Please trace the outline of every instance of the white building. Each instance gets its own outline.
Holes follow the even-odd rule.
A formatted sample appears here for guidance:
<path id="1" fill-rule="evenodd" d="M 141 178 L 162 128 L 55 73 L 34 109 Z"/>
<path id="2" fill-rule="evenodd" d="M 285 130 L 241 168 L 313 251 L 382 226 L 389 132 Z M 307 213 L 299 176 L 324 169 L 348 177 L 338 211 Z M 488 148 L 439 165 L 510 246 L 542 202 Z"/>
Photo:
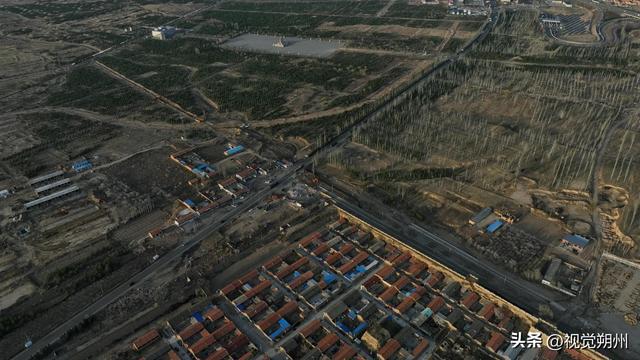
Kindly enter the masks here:
<path id="1" fill-rule="evenodd" d="M 160 40 L 166 40 L 172 38 L 176 33 L 177 32 L 175 27 L 163 26 L 162 27 L 158 27 L 153 29 L 151 33 L 152 38 Z"/>

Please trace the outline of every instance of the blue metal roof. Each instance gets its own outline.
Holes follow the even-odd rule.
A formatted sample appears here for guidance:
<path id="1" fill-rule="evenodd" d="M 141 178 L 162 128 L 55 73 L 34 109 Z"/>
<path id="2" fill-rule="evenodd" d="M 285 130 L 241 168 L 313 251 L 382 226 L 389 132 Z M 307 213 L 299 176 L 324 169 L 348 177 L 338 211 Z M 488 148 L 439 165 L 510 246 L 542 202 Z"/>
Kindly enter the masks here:
<path id="1" fill-rule="evenodd" d="M 367 328 L 368 324 L 367 322 L 364 322 L 359 325 L 351 332 L 353 336 L 357 336 L 361 333 Z"/>
<path id="2" fill-rule="evenodd" d="M 481 221 L 487 217 L 492 213 L 492 208 L 488 207 L 482 210 L 471 218 L 471 221 L 477 223 Z"/>
<path id="3" fill-rule="evenodd" d="M 338 321 L 336 325 L 342 330 L 347 333 L 350 333 L 350 329 L 342 322 Z"/>
<path id="4" fill-rule="evenodd" d="M 564 241 L 565 240 L 573 244 L 581 247 L 585 247 L 589 244 L 589 240 L 579 235 L 571 234 L 573 235 L 568 235 L 564 237 Z"/>
<path id="5" fill-rule="evenodd" d="M 200 312 L 196 311 L 197 312 L 192 313 L 193 318 L 197 320 L 197 321 L 201 323 L 204 322 L 204 318 Z"/>
<path id="6" fill-rule="evenodd" d="M 225 151 L 225 154 L 228 155 L 233 155 L 240 152 L 244 151 L 244 146 L 240 145 L 233 147 Z"/>
<path id="7" fill-rule="evenodd" d="M 77 172 L 89 169 L 92 167 L 92 163 L 85 159 L 72 164 L 72 169 L 76 171 Z"/>
<path id="8" fill-rule="evenodd" d="M 277 330 L 270 334 L 270 338 L 273 340 L 274 340 L 283 333 L 286 329 L 290 327 L 290 324 L 284 319 L 280 319 L 278 322 L 280 326 Z"/>
<path id="9" fill-rule="evenodd" d="M 330 284 L 336 280 L 337 276 L 334 274 L 327 271 L 323 271 L 323 280 L 326 284 Z"/>
<path id="10" fill-rule="evenodd" d="M 501 227 L 504 223 L 500 220 L 495 220 L 495 221 L 488 225 L 486 229 L 488 233 L 493 233 Z"/>

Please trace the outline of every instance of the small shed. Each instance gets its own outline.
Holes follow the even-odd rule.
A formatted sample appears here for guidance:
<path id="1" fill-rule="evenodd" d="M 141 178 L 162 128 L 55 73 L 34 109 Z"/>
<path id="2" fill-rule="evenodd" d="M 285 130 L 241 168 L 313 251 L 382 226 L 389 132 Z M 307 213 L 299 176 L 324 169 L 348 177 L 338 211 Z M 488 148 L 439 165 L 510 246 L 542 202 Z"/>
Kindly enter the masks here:
<path id="1" fill-rule="evenodd" d="M 503 221 L 499 220 L 495 220 L 495 221 L 488 225 L 486 228 L 487 233 L 492 234 L 494 233 L 498 230 L 504 225 Z"/>
<path id="2" fill-rule="evenodd" d="M 480 222 L 489 216 L 492 212 L 492 208 L 488 207 L 482 210 L 476 214 L 469 220 L 469 224 L 474 225 Z"/>

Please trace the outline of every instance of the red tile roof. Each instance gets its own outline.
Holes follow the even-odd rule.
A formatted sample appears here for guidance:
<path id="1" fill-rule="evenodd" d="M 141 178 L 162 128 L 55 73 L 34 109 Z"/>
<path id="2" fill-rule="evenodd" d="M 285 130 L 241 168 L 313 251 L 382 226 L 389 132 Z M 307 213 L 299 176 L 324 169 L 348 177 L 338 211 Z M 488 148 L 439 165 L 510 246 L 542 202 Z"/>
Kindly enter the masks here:
<path id="1" fill-rule="evenodd" d="M 403 287 L 407 285 L 411 282 L 410 278 L 404 275 L 401 277 L 395 282 L 391 285 L 398 289 L 402 289 Z"/>
<path id="2" fill-rule="evenodd" d="M 256 171 L 255 169 L 251 168 L 246 168 L 237 173 L 236 176 L 240 178 L 241 180 L 248 177 L 255 175 Z"/>
<path id="3" fill-rule="evenodd" d="M 299 239 L 298 244 L 304 248 L 305 248 L 309 245 L 315 240 L 321 237 L 321 233 L 316 231 L 306 236 L 300 240 Z"/>
<path id="4" fill-rule="evenodd" d="M 346 344 L 343 344 L 333 357 L 332 360 L 348 360 L 353 358 L 357 353 L 356 349 Z"/>
<path id="5" fill-rule="evenodd" d="M 277 273 L 276 276 L 277 277 L 281 280 L 292 273 L 296 270 L 309 262 L 309 259 L 306 257 L 302 257 L 293 263 L 289 265 Z"/>
<path id="6" fill-rule="evenodd" d="M 438 271 L 437 271 L 434 273 L 428 278 L 427 283 L 430 287 L 432 287 L 439 283 L 444 277 L 444 275 L 442 272 Z"/>
<path id="7" fill-rule="evenodd" d="M 171 360 L 181 360 L 181 359 L 177 353 L 173 350 L 170 350 L 168 353 L 168 358 Z"/>
<path id="8" fill-rule="evenodd" d="M 383 347 L 378 350 L 378 354 L 377 354 L 379 358 L 384 360 L 389 359 L 401 348 L 401 343 L 397 340 L 392 338 L 385 343 Z"/>
<path id="9" fill-rule="evenodd" d="M 138 351 L 153 342 L 160 338 L 160 334 L 159 333 L 156 329 L 153 329 L 134 340 L 132 344 L 132 348 L 136 351 Z"/>
<path id="10" fill-rule="evenodd" d="M 418 287 L 413 293 L 405 298 L 396 308 L 397 311 L 402 314 L 406 312 L 408 310 L 421 298 L 424 293 L 426 293 L 426 289 L 423 287 Z"/>
<path id="11" fill-rule="evenodd" d="M 505 315 L 503 319 L 499 322 L 498 327 L 503 329 L 507 329 L 507 325 L 510 323 L 511 319 L 511 314 L 507 314 L 509 315 Z"/>
<path id="12" fill-rule="evenodd" d="M 223 317 L 224 315 L 223 311 L 219 308 L 215 307 L 206 312 L 203 316 L 213 322 Z"/>
<path id="13" fill-rule="evenodd" d="M 251 319 L 263 311 L 268 307 L 268 305 L 265 301 L 262 301 L 255 303 L 250 306 L 244 311 L 247 316 Z"/>
<path id="14" fill-rule="evenodd" d="M 253 270 L 247 273 L 225 286 L 221 291 L 225 296 L 244 285 L 244 283 L 248 282 L 248 281 L 258 277 L 259 274 L 257 270 Z"/>
<path id="15" fill-rule="evenodd" d="M 283 305 L 280 309 L 278 309 L 276 313 L 281 317 L 284 317 L 290 314 L 295 311 L 299 309 L 297 302 L 292 300 Z"/>
<path id="16" fill-rule="evenodd" d="M 242 276 L 238 280 L 243 284 L 259 276 L 259 273 L 257 269 L 253 269 L 255 270 L 250 271 Z"/>
<path id="17" fill-rule="evenodd" d="M 201 330 L 203 329 L 203 327 L 202 323 L 198 322 L 196 322 L 186 327 L 186 328 L 179 332 L 178 336 L 183 340 L 186 340 L 193 336 Z"/>
<path id="18" fill-rule="evenodd" d="M 384 246 L 385 253 L 386 251 L 385 259 L 389 261 L 392 261 L 399 256 L 402 252 L 396 247 L 389 243 L 386 243 L 385 248 Z"/>
<path id="19" fill-rule="evenodd" d="M 216 337 L 212 335 L 208 335 L 198 340 L 194 345 L 190 347 L 191 351 L 196 355 L 213 345 L 216 341 Z"/>
<path id="20" fill-rule="evenodd" d="M 395 296 L 398 292 L 398 290 L 394 287 L 388 287 L 383 293 L 379 295 L 379 297 L 383 302 L 387 302 Z"/>
<path id="21" fill-rule="evenodd" d="M 266 289 L 270 287 L 271 287 L 271 281 L 267 280 L 264 280 L 257 285 L 249 290 L 245 293 L 244 294 L 247 299 L 249 299 L 257 295 Z"/>
<path id="22" fill-rule="evenodd" d="M 337 270 L 343 274 L 345 274 L 351 271 L 352 270 L 363 261 L 367 259 L 369 255 L 368 253 L 364 251 L 360 251 L 352 260 L 342 266 Z"/>
<path id="23" fill-rule="evenodd" d="M 416 289 L 410 296 L 415 298 L 417 300 L 427 293 L 427 289 L 426 288 L 421 286 L 417 286 Z"/>
<path id="24" fill-rule="evenodd" d="M 230 177 L 219 181 L 218 184 L 220 187 L 224 188 L 232 185 L 236 183 L 237 183 L 237 181 L 235 177 Z"/>
<path id="25" fill-rule="evenodd" d="M 265 269 L 270 270 L 274 267 L 282 262 L 282 257 L 280 256 L 276 256 L 276 257 L 269 261 L 263 265 Z"/>
<path id="26" fill-rule="evenodd" d="M 485 304 L 483 308 L 479 311 L 478 315 L 488 321 L 489 320 L 493 317 L 495 309 L 495 304 L 491 302 L 486 304 Z"/>
<path id="27" fill-rule="evenodd" d="M 330 247 L 325 243 L 321 243 L 312 253 L 313 255 L 318 256 L 322 254 L 327 251 Z"/>
<path id="28" fill-rule="evenodd" d="M 387 277 L 395 272 L 395 268 L 393 266 L 389 265 L 384 265 L 381 269 L 376 272 L 376 275 L 382 279 L 386 279 Z"/>
<path id="29" fill-rule="evenodd" d="M 412 261 L 407 271 L 409 274 L 415 277 L 419 275 L 423 270 L 427 269 L 427 265 L 421 262 L 417 261 Z"/>
<path id="30" fill-rule="evenodd" d="M 295 290 L 296 289 L 300 286 L 308 281 L 312 278 L 313 278 L 314 274 L 312 271 L 307 271 L 291 281 L 289 284 L 290 288 Z"/>
<path id="31" fill-rule="evenodd" d="M 540 355 L 541 360 L 553 360 L 557 358 L 558 357 L 558 353 L 556 350 L 552 350 L 547 347 L 543 346 Z"/>
<path id="32" fill-rule="evenodd" d="M 381 283 L 381 279 L 376 276 L 372 276 L 363 282 L 362 284 L 365 288 L 369 289 L 370 286 L 376 284 Z"/>
<path id="33" fill-rule="evenodd" d="M 272 313 L 260 321 L 256 324 L 261 330 L 265 331 L 270 327 L 279 321 L 281 317 L 276 313 Z"/>
<path id="34" fill-rule="evenodd" d="M 469 308 L 478 301 L 480 297 L 479 296 L 476 292 L 472 291 L 468 291 L 463 298 L 461 302 L 461 305 L 467 308 Z"/>
<path id="35" fill-rule="evenodd" d="M 445 303 L 444 299 L 440 296 L 436 296 L 431 300 L 427 306 L 434 313 L 441 309 L 442 307 Z"/>
<path id="36" fill-rule="evenodd" d="M 505 340 L 505 336 L 500 333 L 496 332 L 491 332 L 491 337 L 485 346 L 495 352 L 501 347 Z"/>
<path id="37" fill-rule="evenodd" d="M 207 357 L 206 360 L 221 360 L 227 358 L 229 355 L 227 350 L 223 348 L 221 348 Z"/>
<path id="38" fill-rule="evenodd" d="M 224 323 L 221 327 L 217 328 L 212 334 L 215 338 L 219 339 L 223 337 L 229 333 L 235 330 L 235 325 L 230 321 Z"/>
<path id="39" fill-rule="evenodd" d="M 320 289 L 324 290 L 328 285 L 324 280 L 322 280 L 317 284 Z"/>
<path id="40" fill-rule="evenodd" d="M 230 283 L 221 289 L 222 294 L 226 296 L 227 296 L 232 292 L 238 288 L 242 286 L 242 284 L 238 281 L 237 280 L 235 281 Z"/>
<path id="41" fill-rule="evenodd" d="M 353 244 L 349 243 L 345 243 L 339 248 L 339 252 L 343 254 L 343 255 L 347 255 L 350 251 L 354 249 L 355 246 Z"/>
<path id="42" fill-rule="evenodd" d="M 320 319 L 315 319 L 312 321 L 306 326 L 300 330 L 300 334 L 305 338 L 314 333 L 321 328 L 322 324 Z"/>
<path id="43" fill-rule="evenodd" d="M 412 257 L 411 253 L 407 252 L 404 252 L 399 256 L 395 258 L 392 262 L 392 264 L 396 266 L 408 260 Z"/>
<path id="44" fill-rule="evenodd" d="M 233 353 L 237 351 L 239 349 L 249 344 L 249 340 L 247 336 L 241 333 L 240 333 L 231 340 L 225 347 L 228 351 L 229 353 Z"/>
<path id="45" fill-rule="evenodd" d="M 253 353 L 250 351 L 246 353 L 237 359 L 238 360 L 248 360 L 252 358 L 253 357 Z"/>
<path id="46" fill-rule="evenodd" d="M 338 252 L 336 252 L 327 257 L 327 259 L 325 260 L 327 264 L 331 265 L 341 258 L 342 258 L 342 255 Z"/>
<path id="47" fill-rule="evenodd" d="M 179 224 L 177 225 L 181 225 L 191 220 L 197 216 L 195 212 L 191 212 L 187 214 L 182 216 L 178 216 L 175 221 Z"/>
<path id="48" fill-rule="evenodd" d="M 336 343 L 338 342 L 339 338 L 335 333 L 330 333 L 327 335 L 318 342 L 317 347 L 323 353 Z"/>
<path id="49" fill-rule="evenodd" d="M 403 314 L 408 310 L 415 304 L 416 300 L 411 297 L 406 297 L 396 308 L 396 309 L 399 313 Z"/>
<path id="50" fill-rule="evenodd" d="M 430 343 L 429 340 L 423 338 L 419 344 L 413 349 L 412 354 L 414 357 L 418 357 L 423 351 L 427 349 Z"/>

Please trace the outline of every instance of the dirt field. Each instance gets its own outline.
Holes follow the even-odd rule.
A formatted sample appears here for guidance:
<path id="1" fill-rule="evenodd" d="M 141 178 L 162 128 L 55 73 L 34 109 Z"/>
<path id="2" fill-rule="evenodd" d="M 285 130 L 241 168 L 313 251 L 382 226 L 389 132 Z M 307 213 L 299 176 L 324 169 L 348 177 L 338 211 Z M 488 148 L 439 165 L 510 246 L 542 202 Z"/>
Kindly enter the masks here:
<path id="1" fill-rule="evenodd" d="M 390 34 L 413 38 L 443 37 L 447 36 L 453 23 L 443 22 L 432 28 L 411 27 L 398 25 L 351 25 L 337 26 L 331 23 L 324 23 L 317 29 L 324 31 L 357 34 Z M 463 31 L 456 31 L 454 37 L 464 39 L 470 38 L 475 32 L 461 30 Z"/>
<path id="2" fill-rule="evenodd" d="M 170 160 L 169 156 L 173 151 L 168 148 L 147 152 L 133 157 L 123 162 L 119 163 L 104 170 L 105 174 L 124 183 L 133 190 L 141 194 L 148 194 L 162 197 L 166 200 L 173 199 L 189 194 L 187 183 L 192 177 L 178 165 Z"/>
<path id="3" fill-rule="evenodd" d="M 611 332 L 627 333 L 629 341 L 628 352 L 634 356 L 639 355 L 640 341 L 640 327 L 637 325 L 640 320 L 640 269 L 636 266 L 630 266 L 615 260 L 603 257 L 601 278 L 599 282 L 599 287 L 596 292 L 596 297 L 599 303 L 601 313 L 597 318 L 600 323 Z"/>
<path id="4" fill-rule="evenodd" d="M 297 37 L 287 37 L 281 38 L 277 36 L 270 36 L 254 34 L 246 34 L 233 38 L 222 45 L 224 46 L 245 51 L 250 51 L 279 54 L 280 55 L 288 55 L 318 57 L 329 57 L 343 45 L 338 41 L 326 41 L 310 39 L 305 39 Z M 280 41 L 284 42 L 282 47 L 275 47 L 274 43 Z"/>
<path id="5" fill-rule="evenodd" d="M 605 259 L 602 264 L 602 277 L 600 283 L 601 285 L 597 292 L 597 297 L 600 304 L 614 309 L 623 314 L 627 314 L 631 312 L 637 313 L 640 305 L 640 269 L 629 266 L 613 260 Z"/>

